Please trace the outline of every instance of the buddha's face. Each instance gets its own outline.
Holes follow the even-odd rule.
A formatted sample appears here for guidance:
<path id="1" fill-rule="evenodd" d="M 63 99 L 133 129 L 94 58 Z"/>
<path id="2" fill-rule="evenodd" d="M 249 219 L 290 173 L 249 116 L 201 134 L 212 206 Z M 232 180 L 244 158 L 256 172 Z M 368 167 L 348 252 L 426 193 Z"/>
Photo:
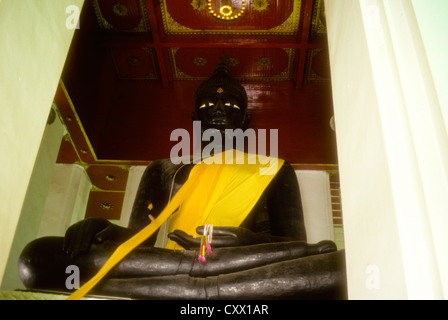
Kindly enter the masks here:
<path id="1" fill-rule="evenodd" d="M 223 131 L 226 129 L 235 129 L 240 128 L 244 130 L 247 126 L 248 118 L 246 112 L 246 107 L 243 101 L 240 101 L 237 96 L 220 88 L 218 88 L 215 93 L 209 95 L 199 100 L 195 108 L 195 118 L 201 121 L 202 130 L 211 129 L 216 129 Z"/>

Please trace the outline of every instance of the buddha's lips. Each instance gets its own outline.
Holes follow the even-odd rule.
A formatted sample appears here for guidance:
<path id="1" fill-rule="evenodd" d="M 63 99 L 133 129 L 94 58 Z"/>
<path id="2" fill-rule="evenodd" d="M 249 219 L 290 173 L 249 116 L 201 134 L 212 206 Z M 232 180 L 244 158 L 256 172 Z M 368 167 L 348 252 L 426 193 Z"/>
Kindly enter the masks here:
<path id="1" fill-rule="evenodd" d="M 210 124 L 215 125 L 227 125 L 230 123 L 227 120 L 223 119 L 215 119 L 217 120 L 213 120 L 209 122 Z"/>

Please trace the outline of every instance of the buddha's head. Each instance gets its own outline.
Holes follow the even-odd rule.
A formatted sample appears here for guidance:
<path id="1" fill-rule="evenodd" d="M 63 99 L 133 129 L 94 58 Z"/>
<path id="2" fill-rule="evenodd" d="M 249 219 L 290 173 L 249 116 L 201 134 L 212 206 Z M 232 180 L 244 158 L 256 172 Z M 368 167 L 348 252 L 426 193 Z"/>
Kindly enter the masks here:
<path id="1" fill-rule="evenodd" d="M 202 130 L 215 129 L 222 131 L 226 129 L 235 129 L 239 128 L 245 130 L 249 121 L 249 117 L 247 112 L 248 100 L 246 92 L 243 86 L 231 76 L 230 72 L 225 62 L 226 58 L 222 58 L 212 76 L 201 84 L 194 93 L 194 105 L 193 120 L 200 120 L 201 124 Z"/>

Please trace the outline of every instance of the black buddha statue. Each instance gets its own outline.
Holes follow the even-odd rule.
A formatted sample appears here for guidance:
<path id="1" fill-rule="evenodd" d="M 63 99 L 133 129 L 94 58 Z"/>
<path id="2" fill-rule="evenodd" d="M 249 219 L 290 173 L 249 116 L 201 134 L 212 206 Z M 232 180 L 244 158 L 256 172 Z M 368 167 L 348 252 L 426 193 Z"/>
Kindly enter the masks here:
<path id="1" fill-rule="evenodd" d="M 198 252 L 202 239 L 182 229 L 182 222 L 179 228 L 167 232 L 160 229 L 128 254 L 92 289 L 90 293 L 138 299 L 346 299 L 345 255 L 332 241 L 323 241 L 316 244 L 307 243 L 299 188 L 294 169 L 284 161 L 240 221 L 233 225 L 213 224 L 213 251 L 204 263 L 198 260 Z M 64 237 L 46 237 L 35 240 L 25 247 L 19 260 L 19 274 L 27 289 L 66 290 L 66 266 L 75 265 L 80 269 L 81 282 L 85 282 L 94 276 L 118 246 L 151 223 L 162 212 L 169 202 L 191 177 L 191 173 L 197 164 L 174 164 L 169 158 L 152 162 L 144 172 L 137 192 L 128 227 L 121 227 L 101 218 L 85 219 L 69 227 Z M 212 76 L 198 87 L 195 93 L 193 119 L 200 121 L 203 130 L 216 129 L 224 136 L 226 129 L 247 129 L 249 120 L 246 90 L 231 76 L 223 58 Z M 221 205 L 221 214 L 238 215 L 238 205 Z M 176 218 L 189 220 L 189 211 L 178 210 L 170 216 Z M 175 250 L 166 246 L 168 241 L 180 246 L 185 250 Z M 197 234 L 203 234 L 204 225 L 197 225 Z M 246 194 L 252 196 L 252 191 L 244 187 Z M 162 243 L 162 247 L 155 247 L 155 242 Z M 199 197 L 198 202 L 208 201 Z"/>

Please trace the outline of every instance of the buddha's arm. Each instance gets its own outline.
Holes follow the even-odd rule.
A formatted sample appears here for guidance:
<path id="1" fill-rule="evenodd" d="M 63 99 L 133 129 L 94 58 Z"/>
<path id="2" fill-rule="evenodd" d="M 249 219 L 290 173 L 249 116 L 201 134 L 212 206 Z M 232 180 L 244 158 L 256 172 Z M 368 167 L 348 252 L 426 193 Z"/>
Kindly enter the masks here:
<path id="1" fill-rule="evenodd" d="M 97 244 L 109 241 L 120 243 L 124 242 L 151 222 L 151 217 L 156 218 L 163 209 L 167 202 L 167 196 L 166 187 L 162 182 L 165 172 L 161 161 L 157 161 L 149 165 L 145 171 L 138 188 L 129 223 L 128 228 L 122 227 L 114 224 L 103 218 L 95 218 L 85 219 L 71 226 L 67 231 L 64 238 L 64 242 L 63 251 L 73 257 L 88 252 L 93 244 Z M 147 246 L 152 246 L 155 240 L 157 234 L 156 234 L 144 243 Z"/>
<path id="2" fill-rule="evenodd" d="M 131 230 L 139 231 L 150 223 L 152 218 L 157 218 L 167 204 L 169 197 L 169 187 L 167 184 L 167 179 L 163 178 L 170 175 L 165 165 L 164 167 L 163 161 L 154 161 L 146 169 L 140 181 L 137 191 L 131 214 L 128 226 Z"/>
<path id="3" fill-rule="evenodd" d="M 127 240 L 134 234 L 131 230 L 114 224 L 103 218 L 87 218 L 76 223 L 68 228 L 63 239 L 62 251 L 74 258 L 89 251 L 93 244 L 99 244 L 105 241 L 110 240 L 117 242 L 122 242 Z"/>
<path id="4" fill-rule="evenodd" d="M 267 204 L 271 230 L 273 236 L 285 237 L 296 240 L 306 241 L 306 233 L 299 187 L 296 175 L 293 169 L 289 163 L 285 162 L 273 180 L 265 191 L 266 193 Z"/>

